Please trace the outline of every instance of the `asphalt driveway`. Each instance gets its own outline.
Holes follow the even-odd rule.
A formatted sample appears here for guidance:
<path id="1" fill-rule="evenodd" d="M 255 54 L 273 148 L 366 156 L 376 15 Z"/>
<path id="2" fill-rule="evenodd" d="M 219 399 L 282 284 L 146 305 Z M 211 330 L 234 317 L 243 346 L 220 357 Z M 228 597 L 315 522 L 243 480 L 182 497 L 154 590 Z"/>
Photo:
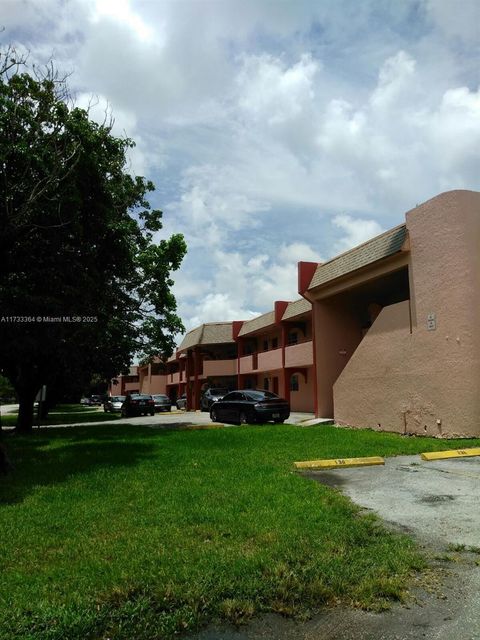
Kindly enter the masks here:
<path id="1" fill-rule="evenodd" d="M 344 608 L 329 609 L 303 624 L 273 615 L 265 616 L 240 629 L 212 627 L 195 636 L 195 640 L 464 640 L 480 640 L 480 457 L 430 462 L 421 461 L 420 456 L 402 456 L 386 459 L 385 466 L 305 472 L 304 476 L 341 491 L 366 510 L 376 512 L 392 529 L 409 533 L 418 541 L 430 558 L 432 570 L 414 582 L 407 606 L 396 604 L 388 612 L 374 613 Z"/>

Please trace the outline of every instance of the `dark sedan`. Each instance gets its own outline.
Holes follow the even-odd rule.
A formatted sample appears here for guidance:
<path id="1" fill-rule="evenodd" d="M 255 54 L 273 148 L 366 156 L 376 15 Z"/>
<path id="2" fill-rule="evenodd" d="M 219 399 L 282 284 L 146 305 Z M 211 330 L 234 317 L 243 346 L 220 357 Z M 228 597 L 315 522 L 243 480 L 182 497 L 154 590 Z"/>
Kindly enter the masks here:
<path id="1" fill-rule="evenodd" d="M 152 396 L 154 401 L 155 411 L 171 411 L 172 404 L 170 399 L 167 395 L 161 394 L 155 394 Z"/>
<path id="2" fill-rule="evenodd" d="M 210 414 L 212 421 L 220 421 L 239 424 L 262 423 L 270 421 L 277 423 L 281 423 L 289 417 L 290 413 L 290 407 L 288 402 L 270 391 L 245 389 L 231 392 L 223 397 L 223 399 L 214 403 L 211 407 Z"/>
<path id="3" fill-rule="evenodd" d="M 129 394 L 126 398 L 122 406 L 121 411 L 122 418 L 123 417 L 139 416 L 145 414 L 150 414 L 152 417 L 155 413 L 154 401 L 151 395 L 141 394 Z"/>

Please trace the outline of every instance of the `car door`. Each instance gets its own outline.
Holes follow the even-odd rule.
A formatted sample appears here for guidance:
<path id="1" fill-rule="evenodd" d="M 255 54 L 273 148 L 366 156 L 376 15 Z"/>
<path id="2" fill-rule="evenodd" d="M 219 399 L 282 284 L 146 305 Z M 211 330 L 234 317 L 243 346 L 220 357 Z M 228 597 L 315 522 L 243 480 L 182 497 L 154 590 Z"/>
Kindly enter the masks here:
<path id="1" fill-rule="evenodd" d="M 219 411 L 221 415 L 223 420 L 228 421 L 235 421 L 237 414 L 237 406 L 240 394 L 237 392 L 232 392 L 226 395 L 223 400 L 219 401 L 218 405 Z"/>
<path id="2" fill-rule="evenodd" d="M 239 392 L 238 395 L 238 400 L 236 401 L 236 405 L 235 420 L 240 422 L 240 416 L 243 412 L 248 419 L 250 415 L 250 405 L 249 400 L 244 394 Z"/>

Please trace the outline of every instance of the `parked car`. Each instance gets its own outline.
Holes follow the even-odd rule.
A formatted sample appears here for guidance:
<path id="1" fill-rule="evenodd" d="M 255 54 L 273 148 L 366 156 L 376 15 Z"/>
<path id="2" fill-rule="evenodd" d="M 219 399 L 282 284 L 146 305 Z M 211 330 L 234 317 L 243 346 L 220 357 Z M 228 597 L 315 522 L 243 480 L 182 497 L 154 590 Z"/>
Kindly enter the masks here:
<path id="1" fill-rule="evenodd" d="M 92 395 L 90 399 L 90 404 L 94 406 L 101 406 L 103 403 L 105 399 L 105 396 L 99 395 Z"/>
<path id="2" fill-rule="evenodd" d="M 222 388 L 210 388 L 205 391 L 201 398 L 200 403 L 200 407 L 201 411 L 209 411 L 213 403 L 223 398 L 229 392 L 228 389 Z"/>
<path id="3" fill-rule="evenodd" d="M 171 411 L 172 403 L 170 399 L 167 395 L 159 394 L 154 394 L 153 396 L 155 411 Z"/>
<path id="4" fill-rule="evenodd" d="M 176 405 L 177 409 L 186 409 L 187 402 L 186 393 L 183 393 L 176 401 Z"/>
<path id="5" fill-rule="evenodd" d="M 80 403 L 81 404 L 85 406 L 99 406 L 102 404 L 102 400 L 99 399 L 99 396 L 92 396 L 90 397 L 85 397 L 81 398 Z"/>
<path id="6" fill-rule="evenodd" d="M 211 406 L 210 413 L 211 420 L 215 422 L 219 421 L 242 424 L 261 423 L 272 421 L 276 423 L 281 423 L 289 417 L 290 413 L 290 405 L 286 400 L 271 392 L 262 390 L 257 390 L 245 389 L 231 392 L 224 396 L 223 399 L 216 402 Z"/>
<path id="7" fill-rule="evenodd" d="M 143 394 L 131 394 L 127 395 L 121 409 L 121 413 L 122 417 L 130 417 L 150 414 L 152 417 L 155 413 L 155 409 L 153 397 L 151 395 Z"/>
<path id="8" fill-rule="evenodd" d="M 111 396 L 104 401 L 104 412 L 117 412 L 121 411 L 122 406 L 127 396 Z"/>

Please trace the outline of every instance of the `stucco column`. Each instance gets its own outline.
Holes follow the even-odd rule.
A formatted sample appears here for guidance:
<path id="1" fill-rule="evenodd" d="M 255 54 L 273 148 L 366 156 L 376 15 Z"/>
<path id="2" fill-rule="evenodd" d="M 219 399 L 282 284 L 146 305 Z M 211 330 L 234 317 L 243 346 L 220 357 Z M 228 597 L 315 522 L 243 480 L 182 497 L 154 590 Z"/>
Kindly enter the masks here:
<path id="1" fill-rule="evenodd" d="M 361 341 L 362 335 L 360 324 L 353 310 L 339 300 L 331 299 L 314 302 L 314 356 L 316 372 L 316 413 L 318 417 L 334 418 L 333 385 L 358 345 Z"/>
<path id="2" fill-rule="evenodd" d="M 190 378 L 194 372 L 194 364 L 192 355 L 192 351 L 189 350 L 187 353 L 186 364 L 186 397 L 187 401 L 186 406 L 187 406 L 187 410 L 191 410 L 193 405 L 192 402 L 192 388 L 190 382 Z"/>

